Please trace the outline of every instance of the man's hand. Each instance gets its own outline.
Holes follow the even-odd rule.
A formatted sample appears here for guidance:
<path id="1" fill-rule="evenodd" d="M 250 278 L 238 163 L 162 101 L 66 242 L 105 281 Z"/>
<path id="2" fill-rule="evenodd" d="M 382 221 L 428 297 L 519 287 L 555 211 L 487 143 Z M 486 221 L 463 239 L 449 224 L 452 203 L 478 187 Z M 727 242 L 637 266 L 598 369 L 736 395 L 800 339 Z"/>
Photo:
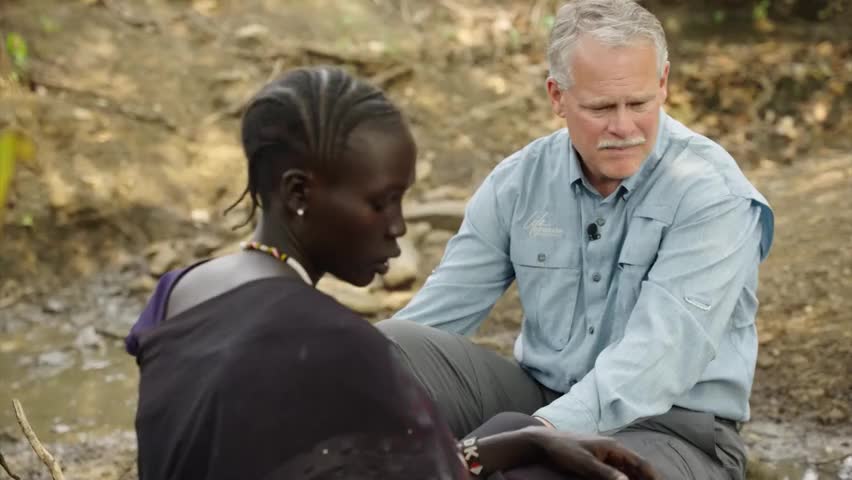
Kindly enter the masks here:
<path id="1" fill-rule="evenodd" d="M 544 451 L 549 462 L 560 470 L 582 476 L 582 478 L 597 480 L 660 480 L 660 478 L 650 465 L 637 454 L 622 446 L 614 439 L 600 436 L 572 434 L 558 431 L 552 428 L 528 427 L 535 441 Z"/>

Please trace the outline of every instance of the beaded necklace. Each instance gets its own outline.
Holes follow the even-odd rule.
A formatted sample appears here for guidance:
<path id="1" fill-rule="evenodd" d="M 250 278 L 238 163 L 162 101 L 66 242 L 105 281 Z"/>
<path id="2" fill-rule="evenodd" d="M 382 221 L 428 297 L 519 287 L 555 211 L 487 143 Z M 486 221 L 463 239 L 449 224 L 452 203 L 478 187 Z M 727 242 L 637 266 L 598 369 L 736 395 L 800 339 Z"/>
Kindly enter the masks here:
<path id="1" fill-rule="evenodd" d="M 280 253 L 276 247 L 270 247 L 256 241 L 251 241 L 249 242 L 241 242 L 240 247 L 244 250 L 250 251 L 252 250 L 266 253 L 285 263 L 289 266 L 309 285 L 314 286 L 307 272 L 299 262 L 285 253 Z"/>

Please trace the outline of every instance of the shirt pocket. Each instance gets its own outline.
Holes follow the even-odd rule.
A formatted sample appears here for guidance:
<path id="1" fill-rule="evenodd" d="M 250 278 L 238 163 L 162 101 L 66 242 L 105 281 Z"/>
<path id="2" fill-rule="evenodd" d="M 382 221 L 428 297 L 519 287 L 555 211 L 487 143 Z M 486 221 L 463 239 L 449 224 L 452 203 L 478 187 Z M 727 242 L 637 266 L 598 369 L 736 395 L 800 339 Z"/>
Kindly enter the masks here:
<path id="1" fill-rule="evenodd" d="M 581 275 L 579 246 L 563 239 L 557 241 L 535 240 L 511 245 L 510 256 L 514 268 L 524 315 L 522 330 L 525 339 L 534 344 L 543 344 L 560 351 L 568 342 L 580 288 Z"/>
<path id="2" fill-rule="evenodd" d="M 629 221 L 625 239 L 618 260 L 618 316 L 626 318 L 632 312 L 639 295 L 641 284 L 646 278 L 657 257 L 660 246 L 666 230 L 672 223 L 674 212 L 672 207 L 665 205 L 646 205 L 637 207 Z"/>

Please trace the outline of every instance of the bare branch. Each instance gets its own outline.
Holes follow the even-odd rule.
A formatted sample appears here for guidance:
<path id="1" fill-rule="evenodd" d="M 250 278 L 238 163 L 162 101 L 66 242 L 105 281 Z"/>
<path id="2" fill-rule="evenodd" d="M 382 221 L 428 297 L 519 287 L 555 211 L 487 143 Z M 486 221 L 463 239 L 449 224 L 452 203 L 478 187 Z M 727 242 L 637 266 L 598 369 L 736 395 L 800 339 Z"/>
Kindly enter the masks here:
<path id="1" fill-rule="evenodd" d="M 25 436 L 36 454 L 48 468 L 54 480 L 64 480 L 64 476 L 58 461 L 45 448 L 36 435 L 28 421 L 22 406 L 18 399 L 13 399 L 14 410 L 19 424 Z"/>
<path id="2" fill-rule="evenodd" d="M 8 465 L 1 451 L 0 454 L 0 465 L 3 469 L 12 479 L 17 480 L 21 480 L 21 479 L 18 475 L 14 474 L 8 466 Z"/>

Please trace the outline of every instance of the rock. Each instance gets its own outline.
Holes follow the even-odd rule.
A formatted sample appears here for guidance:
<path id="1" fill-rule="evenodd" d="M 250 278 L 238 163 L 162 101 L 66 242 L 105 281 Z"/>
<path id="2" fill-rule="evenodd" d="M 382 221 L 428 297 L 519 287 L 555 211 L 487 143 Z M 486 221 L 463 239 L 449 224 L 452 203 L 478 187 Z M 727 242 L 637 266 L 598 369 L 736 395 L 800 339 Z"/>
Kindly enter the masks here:
<path id="1" fill-rule="evenodd" d="M 423 201 L 432 202 L 444 200 L 462 200 L 467 201 L 471 195 L 469 191 L 463 188 L 449 185 L 443 185 L 428 191 L 423 194 Z"/>
<path id="2" fill-rule="evenodd" d="M 426 222 L 414 222 L 406 225 L 407 230 L 406 237 L 410 238 L 412 242 L 416 245 L 420 243 L 423 238 L 431 231 L 431 226 Z"/>
<path id="3" fill-rule="evenodd" d="M 383 308 L 381 300 L 376 296 L 371 293 L 368 287 L 356 287 L 340 280 L 330 275 L 325 275 L 317 285 L 318 289 L 334 298 L 339 302 L 354 311 L 363 315 L 371 315 L 380 312 Z"/>
<path id="4" fill-rule="evenodd" d="M 767 369 L 772 367 L 775 363 L 775 359 L 773 357 L 765 355 L 759 355 L 757 364 L 759 368 L 763 369 Z"/>
<path id="5" fill-rule="evenodd" d="M 73 358 L 67 353 L 58 350 L 56 351 L 47 352 L 39 355 L 37 361 L 38 365 L 52 367 L 69 367 L 73 362 Z"/>
<path id="6" fill-rule="evenodd" d="M 424 237 L 423 242 L 423 246 L 432 246 L 436 247 L 445 248 L 447 243 L 454 235 L 454 233 L 449 231 L 443 230 L 435 230 L 430 232 Z"/>
<path id="7" fill-rule="evenodd" d="M 466 202 L 458 200 L 446 200 L 426 203 L 414 203 L 406 205 L 404 209 L 406 220 L 414 222 L 419 221 L 424 221 L 429 223 L 433 228 L 453 231 L 457 231 L 461 224 L 464 217 L 464 213 Z"/>
<path id="8" fill-rule="evenodd" d="M 258 43 L 269 36 L 269 29 L 263 25 L 257 24 L 249 24 L 237 29 L 235 33 L 235 40 L 243 46 L 247 46 Z"/>
<path id="9" fill-rule="evenodd" d="M 222 247 L 224 242 L 220 237 L 210 234 L 200 234 L 192 239 L 193 254 L 197 257 L 207 257 L 213 252 Z"/>
<path id="10" fill-rule="evenodd" d="M 94 326 L 89 325 L 81 330 L 75 339 L 74 346 L 80 350 L 95 349 L 99 351 L 104 351 L 106 347 L 104 340 L 95 330 Z"/>
<path id="11" fill-rule="evenodd" d="M 852 455 L 845 458 L 838 472 L 838 480 L 852 480 Z"/>
<path id="12" fill-rule="evenodd" d="M 101 370 L 106 368 L 110 366 L 111 362 L 107 360 L 101 359 L 86 359 L 83 363 L 81 369 L 85 371 L 94 370 Z"/>
<path id="13" fill-rule="evenodd" d="M 415 281 L 417 276 L 419 263 L 419 254 L 413 242 L 408 236 L 404 236 L 397 241 L 401 250 L 401 256 L 389 260 L 389 272 L 382 276 L 383 283 L 385 287 L 392 290 L 409 286 Z"/>
<path id="14" fill-rule="evenodd" d="M 177 266 L 180 262 L 181 258 L 174 246 L 169 242 L 159 242 L 149 247 L 148 252 L 149 259 L 148 264 L 149 272 L 153 275 L 160 276 Z"/>
<path id="15" fill-rule="evenodd" d="M 835 407 L 822 417 L 823 421 L 828 424 L 833 425 L 844 423 L 849 419 L 849 415 L 839 407 Z"/>
<path id="16" fill-rule="evenodd" d="M 67 425 L 63 424 L 57 424 L 53 426 L 51 430 L 55 433 L 59 434 L 63 434 L 67 433 L 71 431 L 71 427 Z"/>
<path id="17" fill-rule="evenodd" d="M 56 298 L 52 298 L 47 300 L 47 301 L 43 307 L 43 312 L 51 314 L 58 314 L 64 312 L 67 308 L 64 302 Z"/>
<path id="18" fill-rule="evenodd" d="M 431 176 L 433 169 L 433 162 L 429 158 L 425 158 L 417 161 L 416 170 L 416 180 L 418 183 L 423 182 Z"/>
<path id="19" fill-rule="evenodd" d="M 395 292 L 390 292 L 381 297 L 381 305 L 384 310 L 397 311 L 406 306 L 414 296 L 414 292 L 410 291 L 399 291 Z"/>
<path id="20" fill-rule="evenodd" d="M 137 278 L 129 283 L 128 288 L 131 293 L 135 293 L 150 294 L 156 288 L 157 282 L 156 280 L 147 275 L 145 275 Z"/>
<path id="21" fill-rule="evenodd" d="M 190 213 L 190 218 L 192 222 L 198 225 L 205 225 L 210 223 L 211 217 L 210 212 L 205 209 L 193 209 Z"/>

